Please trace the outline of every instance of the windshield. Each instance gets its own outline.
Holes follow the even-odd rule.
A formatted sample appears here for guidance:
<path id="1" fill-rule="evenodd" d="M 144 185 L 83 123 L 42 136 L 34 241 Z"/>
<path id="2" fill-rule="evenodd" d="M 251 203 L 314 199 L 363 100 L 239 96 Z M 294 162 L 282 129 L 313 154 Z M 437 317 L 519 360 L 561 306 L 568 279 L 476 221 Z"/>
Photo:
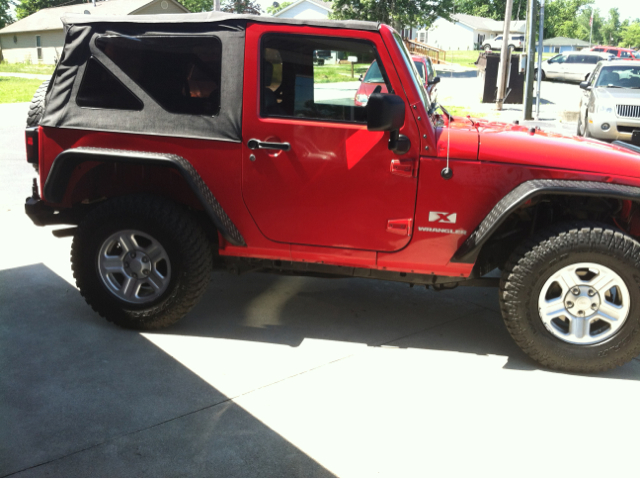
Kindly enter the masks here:
<path id="1" fill-rule="evenodd" d="M 424 65 L 422 62 L 414 60 L 414 62 L 413 62 L 423 82 L 425 81 L 425 70 Z"/>
<path id="2" fill-rule="evenodd" d="M 381 72 L 376 60 L 374 60 L 367 71 L 363 80 L 364 83 L 385 83 Z"/>
<path id="3" fill-rule="evenodd" d="M 640 66 L 628 66 L 609 66 L 603 67 L 598 78 L 595 87 L 619 88 L 640 88 Z"/>
<path id="4" fill-rule="evenodd" d="M 637 51 L 632 54 L 635 58 L 640 59 L 640 51 Z"/>
<path id="5" fill-rule="evenodd" d="M 427 111 L 429 110 L 431 101 L 429 95 L 424 86 L 424 83 L 419 74 L 414 63 L 411 59 L 411 55 L 406 48 L 402 39 L 398 33 L 394 31 L 393 35 L 401 52 L 407 68 L 412 73 L 412 77 L 416 88 L 420 94 L 424 106 Z"/>

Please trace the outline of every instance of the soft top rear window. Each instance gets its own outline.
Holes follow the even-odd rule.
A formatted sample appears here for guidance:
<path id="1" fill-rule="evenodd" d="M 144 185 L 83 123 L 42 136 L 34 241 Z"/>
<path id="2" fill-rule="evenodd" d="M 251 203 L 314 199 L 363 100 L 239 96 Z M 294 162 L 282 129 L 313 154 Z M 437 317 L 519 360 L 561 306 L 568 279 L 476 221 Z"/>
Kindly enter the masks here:
<path id="1" fill-rule="evenodd" d="M 222 47 L 219 39 L 214 36 L 145 36 L 137 37 L 116 35 L 99 36 L 96 41 L 96 46 L 163 108 L 169 112 L 195 115 L 214 116 L 218 114 L 220 109 L 220 92 Z"/>

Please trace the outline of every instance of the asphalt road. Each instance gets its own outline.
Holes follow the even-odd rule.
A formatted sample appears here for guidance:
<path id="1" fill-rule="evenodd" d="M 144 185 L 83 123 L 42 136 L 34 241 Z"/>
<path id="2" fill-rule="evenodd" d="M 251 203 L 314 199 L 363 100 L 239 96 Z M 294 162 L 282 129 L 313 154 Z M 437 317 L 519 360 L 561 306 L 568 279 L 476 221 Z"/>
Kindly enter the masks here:
<path id="1" fill-rule="evenodd" d="M 13 477 L 204 476 L 254 477 L 259 476 L 327 477 L 350 476 L 634 477 L 639 475 L 637 431 L 640 427 L 640 359 L 600 375 L 571 375 L 542 370 L 515 347 L 502 324 L 495 289 L 465 288 L 439 293 L 387 282 L 284 277 L 262 274 L 214 274 L 205 298 L 180 324 L 161 332 L 143 334 L 118 328 L 97 317 L 76 291 L 68 262 L 70 239 L 54 239 L 49 228 L 35 228 L 21 211 L 25 195 L 29 194 L 32 170 L 24 161 L 22 131 L 26 105 L 0 105 L 0 217 L 1 225 L 0 288 L 0 475 Z"/>

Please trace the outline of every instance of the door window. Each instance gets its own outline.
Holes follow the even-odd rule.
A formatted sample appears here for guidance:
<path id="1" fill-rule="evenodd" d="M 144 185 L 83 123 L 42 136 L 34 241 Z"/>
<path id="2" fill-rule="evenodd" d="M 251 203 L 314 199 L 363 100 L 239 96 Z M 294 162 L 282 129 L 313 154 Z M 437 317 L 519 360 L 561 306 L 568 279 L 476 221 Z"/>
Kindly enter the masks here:
<path id="1" fill-rule="evenodd" d="M 356 94 L 361 86 L 360 78 L 374 61 L 381 67 L 374 45 L 367 41 L 292 35 L 272 35 L 265 36 L 261 43 L 261 81 L 260 108 L 262 117 L 290 117 L 294 118 L 346 122 L 366 122 L 366 108 L 355 103 Z M 384 69 L 380 68 L 379 91 L 388 92 L 390 88 Z M 320 52 L 324 52 L 326 60 L 322 62 L 314 61 Z M 374 85 L 371 92 L 367 91 L 367 95 L 372 93 L 376 86 Z"/>

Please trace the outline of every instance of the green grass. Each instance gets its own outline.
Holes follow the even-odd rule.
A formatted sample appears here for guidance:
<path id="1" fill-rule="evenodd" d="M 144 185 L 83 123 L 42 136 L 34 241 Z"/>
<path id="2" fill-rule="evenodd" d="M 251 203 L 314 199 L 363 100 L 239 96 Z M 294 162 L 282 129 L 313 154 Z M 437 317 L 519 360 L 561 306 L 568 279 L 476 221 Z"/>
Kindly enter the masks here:
<path id="1" fill-rule="evenodd" d="M 2 61 L 4 62 L 0 62 L 0 72 L 30 73 L 41 74 L 49 75 L 53 73 L 55 66 L 53 65 L 36 64 L 28 63 L 9 63 Z"/>
<path id="2" fill-rule="evenodd" d="M 368 63 L 354 64 L 354 74 L 352 78 L 351 73 L 351 64 L 333 65 L 314 65 L 314 83 L 330 83 L 352 81 L 359 81 L 359 76 L 365 74 L 370 64 Z"/>
<path id="3" fill-rule="evenodd" d="M 0 77 L 0 103 L 7 103 L 30 102 L 35 92 L 42 82 L 42 80 L 36 79 L 29 79 L 9 77 Z"/>
<path id="4" fill-rule="evenodd" d="M 478 58 L 480 51 L 451 50 L 446 52 L 446 61 L 451 63 L 455 63 L 465 67 L 476 68 L 474 63 Z M 542 54 L 542 59 L 545 60 L 552 57 L 557 54 L 553 53 L 546 53 L 546 52 Z M 537 62 L 537 53 L 535 57 L 535 62 Z M 499 51 L 495 51 L 495 53 L 499 53 Z"/>

